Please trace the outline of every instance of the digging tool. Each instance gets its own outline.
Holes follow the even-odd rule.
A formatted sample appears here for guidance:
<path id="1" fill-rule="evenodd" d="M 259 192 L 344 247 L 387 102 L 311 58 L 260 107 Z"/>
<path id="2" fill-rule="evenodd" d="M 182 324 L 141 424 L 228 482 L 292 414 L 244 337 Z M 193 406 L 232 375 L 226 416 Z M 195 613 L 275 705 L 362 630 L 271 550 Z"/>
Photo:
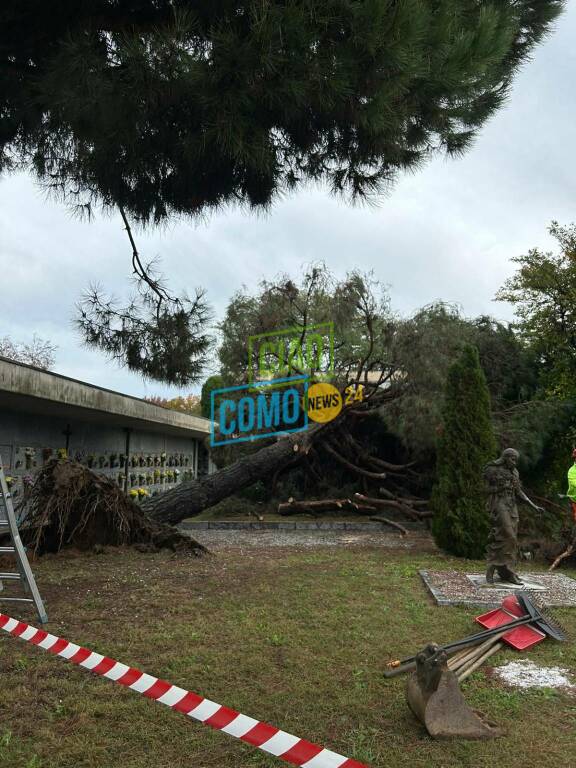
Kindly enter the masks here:
<path id="1" fill-rule="evenodd" d="M 463 681 L 475 671 L 492 656 L 504 647 L 504 643 L 498 641 L 493 644 L 478 657 L 472 660 L 458 671 L 457 676 L 459 684 Z"/>
<path id="2" fill-rule="evenodd" d="M 517 592 L 516 596 L 524 613 L 519 617 L 505 624 L 507 632 L 521 626 L 529 624 L 534 625 L 548 636 L 559 641 L 567 640 L 565 631 L 557 621 L 547 613 L 544 607 L 538 604 L 538 598 L 526 592 Z M 448 652 L 460 650 L 468 646 L 473 646 L 491 637 L 498 635 L 503 630 L 501 625 L 468 636 L 439 647 L 439 649 Z M 388 662 L 385 677 L 392 677 L 415 670 L 416 656 L 412 656 L 401 660 L 397 660 Z"/>
<path id="3" fill-rule="evenodd" d="M 465 655 L 453 664 L 448 663 L 448 668 L 455 672 L 459 676 L 463 670 L 473 663 L 502 638 L 504 632 L 501 633 L 491 638 L 467 651 Z"/>
<path id="4" fill-rule="evenodd" d="M 502 731 L 472 710 L 466 702 L 460 690 L 457 675 L 448 669 L 448 658 L 446 652 L 434 645 L 429 645 L 416 656 L 416 671 L 408 680 L 406 690 L 407 701 L 413 713 L 424 725 L 431 736 L 436 739 L 462 738 L 467 739 L 491 739 L 502 735 Z"/>

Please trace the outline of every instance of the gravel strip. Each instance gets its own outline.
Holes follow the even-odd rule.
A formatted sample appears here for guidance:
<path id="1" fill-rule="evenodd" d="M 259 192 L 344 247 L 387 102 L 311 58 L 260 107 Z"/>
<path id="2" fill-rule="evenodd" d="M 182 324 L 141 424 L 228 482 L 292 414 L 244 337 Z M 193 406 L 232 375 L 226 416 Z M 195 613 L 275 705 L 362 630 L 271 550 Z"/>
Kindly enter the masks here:
<path id="1" fill-rule="evenodd" d="M 202 530 L 192 531 L 181 529 L 183 534 L 192 536 L 202 544 L 212 550 L 236 548 L 244 549 L 281 547 L 296 548 L 341 547 L 377 547 L 408 550 L 430 546 L 434 547 L 427 533 L 411 533 L 407 536 L 403 536 L 399 533 L 376 532 L 302 531 L 284 531 L 280 530 L 268 531 L 217 530 Z"/>

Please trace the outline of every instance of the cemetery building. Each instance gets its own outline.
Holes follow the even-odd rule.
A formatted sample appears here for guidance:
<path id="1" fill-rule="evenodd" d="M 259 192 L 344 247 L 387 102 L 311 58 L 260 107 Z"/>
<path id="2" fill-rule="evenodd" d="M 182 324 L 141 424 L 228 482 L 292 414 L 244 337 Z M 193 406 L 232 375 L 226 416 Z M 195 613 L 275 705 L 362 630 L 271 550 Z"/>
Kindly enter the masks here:
<path id="1" fill-rule="evenodd" d="M 165 491 L 186 480 L 194 479 L 213 471 L 208 445 L 211 422 L 207 419 L 164 408 L 140 399 L 0 357 L 0 455 L 14 496 L 18 496 L 46 461 L 59 456 L 68 456 L 111 478 L 128 493 L 137 491 L 141 496 Z"/>

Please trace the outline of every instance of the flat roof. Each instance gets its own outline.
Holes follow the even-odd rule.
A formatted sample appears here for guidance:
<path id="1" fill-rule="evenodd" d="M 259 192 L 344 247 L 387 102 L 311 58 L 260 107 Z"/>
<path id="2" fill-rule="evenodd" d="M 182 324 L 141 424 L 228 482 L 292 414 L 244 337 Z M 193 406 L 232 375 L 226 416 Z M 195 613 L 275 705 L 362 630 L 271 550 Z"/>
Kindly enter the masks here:
<path id="1" fill-rule="evenodd" d="M 187 433 L 194 437 L 203 437 L 210 433 L 211 423 L 209 419 L 180 412 L 151 403 L 146 400 L 103 388 L 59 374 L 5 358 L 0 356 L 0 406 L 53 416 L 76 418 L 91 421 L 114 423 L 124 427 L 138 427 L 149 430 L 183 434 Z"/>

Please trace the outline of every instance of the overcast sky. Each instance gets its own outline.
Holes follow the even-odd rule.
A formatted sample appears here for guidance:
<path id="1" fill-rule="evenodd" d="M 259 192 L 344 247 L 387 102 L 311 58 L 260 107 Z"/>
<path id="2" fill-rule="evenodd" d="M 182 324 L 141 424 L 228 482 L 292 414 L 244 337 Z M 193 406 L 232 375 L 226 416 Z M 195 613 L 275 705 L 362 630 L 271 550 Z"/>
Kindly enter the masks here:
<path id="1" fill-rule="evenodd" d="M 538 48 L 517 79 L 509 102 L 483 130 L 471 151 L 461 160 L 437 159 L 415 175 L 404 176 L 378 208 L 352 208 L 319 190 L 305 190 L 277 204 L 270 214 L 255 216 L 231 210 L 202 223 L 178 223 L 165 230 L 138 233 L 138 244 L 143 257 L 159 256 L 173 286 L 189 290 L 202 285 L 220 316 L 234 290 L 285 270 L 296 277 L 302 264 L 322 259 L 339 276 L 352 268 L 373 269 L 377 277 L 390 286 L 393 308 L 406 315 L 438 298 L 459 303 L 467 316 L 489 313 L 501 319 L 511 319 L 510 307 L 493 301 L 496 290 L 515 269 L 510 259 L 533 247 L 554 248 L 546 229 L 553 218 L 566 225 L 576 219 L 574 190 L 576 175 L 575 144 L 576 106 L 573 95 L 576 76 L 576 3 L 571 1 L 554 34 Z M 15 340 L 28 342 L 35 333 L 58 344 L 56 372 L 138 396 L 178 392 L 146 381 L 106 360 L 102 354 L 83 348 L 72 324 L 75 303 L 89 284 L 95 282 L 121 296 L 127 296 L 130 252 L 120 219 L 99 216 L 89 224 L 72 219 L 61 205 L 47 200 L 28 177 L 20 175 L 0 180 L 0 336 L 9 335 Z"/>

